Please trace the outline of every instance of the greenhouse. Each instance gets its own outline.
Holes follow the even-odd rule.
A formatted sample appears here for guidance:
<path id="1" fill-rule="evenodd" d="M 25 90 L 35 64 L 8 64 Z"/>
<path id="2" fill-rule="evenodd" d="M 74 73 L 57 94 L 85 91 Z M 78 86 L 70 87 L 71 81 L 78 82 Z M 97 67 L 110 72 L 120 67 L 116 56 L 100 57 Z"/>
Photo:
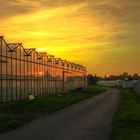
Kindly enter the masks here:
<path id="1" fill-rule="evenodd" d="M 27 98 L 31 95 L 36 96 L 45 96 L 49 94 L 63 93 L 66 92 L 66 93 L 78 88 L 85 88 L 87 85 L 87 81 L 86 76 L 87 74 L 86 67 L 82 66 L 83 65 L 76 64 L 60 58 L 56 58 L 52 55 L 50 55 L 45 52 L 37 52 L 35 48 L 24 48 L 22 44 L 23 43 L 7 43 L 2 35 L 1 37 L 0 35 L 0 102 L 12 101 Z"/>

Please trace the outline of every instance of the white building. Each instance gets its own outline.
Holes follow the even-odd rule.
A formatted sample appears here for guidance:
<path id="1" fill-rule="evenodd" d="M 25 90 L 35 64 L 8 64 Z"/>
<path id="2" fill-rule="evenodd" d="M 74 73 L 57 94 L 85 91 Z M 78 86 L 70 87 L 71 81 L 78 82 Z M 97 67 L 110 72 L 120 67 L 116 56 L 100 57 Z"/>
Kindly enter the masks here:
<path id="1" fill-rule="evenodd" d="M 136 95 L 140 96 L 140 80 L 138 81 L 134 84 L 134 90 L 136 94 Z"/>
<path id="2" fill-rule="evenodd" d="M 114 86 L 122 86 L 122 81 L 120 80 L 100 80 L 102 81 L 98 81 L 97 84 L 103 86 L 111 86 L 109 87 Z"/>
<path id="3" fill-rule="evenodd" d="M 124 80 L 123 83 L 123 88 L 133 88 L 135 84 L 137 81 L 138 80 Z"/>

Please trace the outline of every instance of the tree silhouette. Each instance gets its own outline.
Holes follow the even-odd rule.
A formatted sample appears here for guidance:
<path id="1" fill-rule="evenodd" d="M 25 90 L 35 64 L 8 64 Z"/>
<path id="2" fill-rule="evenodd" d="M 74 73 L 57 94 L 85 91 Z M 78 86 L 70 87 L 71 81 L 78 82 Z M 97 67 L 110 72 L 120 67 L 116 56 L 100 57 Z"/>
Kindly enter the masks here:
<path id="1" fill-rule="evenodd" d="M 93 76 L 92 74 L 88 74 L 88 84 L 91 85 L 97 85 L 98 78 L 96 74 Z"/>

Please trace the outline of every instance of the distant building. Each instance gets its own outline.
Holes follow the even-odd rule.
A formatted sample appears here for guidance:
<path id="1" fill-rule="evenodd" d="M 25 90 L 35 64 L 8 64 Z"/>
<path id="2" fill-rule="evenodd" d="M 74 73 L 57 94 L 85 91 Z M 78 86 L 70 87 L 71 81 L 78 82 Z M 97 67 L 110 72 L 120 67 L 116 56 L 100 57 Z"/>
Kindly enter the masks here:
<path id="1" fill-rule="evenodd" d="M 132 80 L 124 80 L 123 83 L 123 88 L 133 88 L 134 84 Z"/>
<path id="2" fill-rule="evenodd" d="M 116 85 L 122 87 L 123 85 L 123 80 L 116 80 Z"/>
<path id="3" fill-rule="evenodd" d="M 97 82 L 98 85 L 111 87 L 112 86 L 121 86 L 122 85 L 122 81 L 118 80 L 101 80 Z"/>
<path id="4" fill-rule="evenodd" d="M 136 95 L 140 96 L 140 80 L 138 81 L 134 84 L 134 90 L 136 94 Z"/>

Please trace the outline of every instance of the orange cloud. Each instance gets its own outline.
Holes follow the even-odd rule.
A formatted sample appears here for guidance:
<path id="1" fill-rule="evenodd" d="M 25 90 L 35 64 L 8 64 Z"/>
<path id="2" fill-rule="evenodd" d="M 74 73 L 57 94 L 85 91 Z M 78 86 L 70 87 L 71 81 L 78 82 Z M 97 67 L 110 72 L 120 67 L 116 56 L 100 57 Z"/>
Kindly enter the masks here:
<path id="1" fill-rule="evenodd" d="M 36 48 L 40 51 L 46 51 L 59 57 L 65 58 L 71 61 L 76 61 L 76 63 L 80 63 L 87 66 L 89 73 L 108 74 L 117 74 L 123 71 L 127 71 L 131 73 L 135 72 L 140 73 L 140 64 L 138 61 L 140 58 L 139 54 L 140 50 L 139 46 L 140 42 L 139 37 L 140 39 L 140 14 L 139 10 L 140 2 L 136 1 L 135 3 L 130 0 L 125 1 L 119 0 L 116 1 L 112 0 L 87 0 L 76 0 L 78 1 L 73 0 L 69 1 L 65 0 L 54 0 L 56 1 L 48 0 L 31 1 L 25 0 L 13 0 L 9 1 L 2 1 L 0 7 L 0 11 L 1 25 L 0 27 L 1 33 L 7 37 L 8 41 L 23 42 L 24 46 L 31 48 Z"/>

